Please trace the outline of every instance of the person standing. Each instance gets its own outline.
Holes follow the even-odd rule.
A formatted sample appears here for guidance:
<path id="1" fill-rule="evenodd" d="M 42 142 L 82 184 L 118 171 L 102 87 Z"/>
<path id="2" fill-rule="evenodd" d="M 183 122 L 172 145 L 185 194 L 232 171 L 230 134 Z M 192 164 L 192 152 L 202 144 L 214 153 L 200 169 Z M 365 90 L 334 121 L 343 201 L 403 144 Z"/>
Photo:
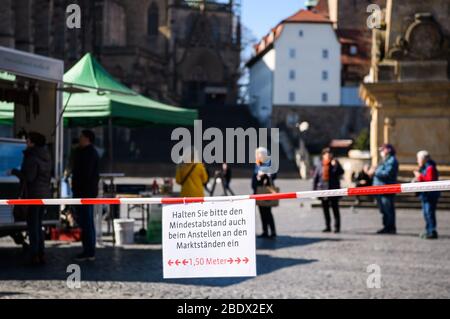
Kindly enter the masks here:
<path id="1" fill-rule="evenodd" d="M 96 198 L 98 195 L 99 171 L 99 156 L 94 146 L 95 138 L 94 132 L 87 130 L 82 130 L 79 140 L 79 147 L 74 154 L 72 172 L 72 189 L 74 198 Z M 82 240 L 83 252 L 76 256 L 77 261 L 95 260 L 95 255 L 96 237 L 94 219 L 94 205 L 82 205 L 77 207 L 77 220 L 82 232 L 81 236 Z"/>
<path id="2" fill-rule="evenodd" d="M 21 186 L 21 197 L 25 199 L 43 199 L 51 197 L 51 185 L 50 187 L 52 165 L 51 162 L 51 157 L 46 145 L 46 138 L 42 134 L 35 132 L 31 132 L 27 134 L 26 143 L 27 147 L 24 151 L 24 156 L 20 171 L 14 168 L 11 172 L 12 175 L 16 175 L 20 180 Z M 45 210 L 45 206 L 30 206 L 26 208 L 26 221 L 30 244 L 30 265 L 37 265 L 45 263 L 45 246 L 44 235 L 42 227 L 42 221 Z"/>
<path id="3" fill-rule="evenodd" d="M 316 169 L 313 178 L 313 190 L 321 190 L 340 189 L 340 180 L 344 172 L 344 171 L 338 160 L 335 159 L 330 149 L 331 148 L 325 148 L 322 152 L 322 162 Z M 331 226 L 330 205 L 334 216 L 334 232 L 339 234 L 341 227 L 341 221 L 339 209 L 339 197 L 329 197 L 327 198 L 322 198 L 321 200 L 325 221 L 325 228 L 322 232 L 331 232 Z"/>
<path id="4" fill-rule="evenodd" d="M 436 208 L 438 200 L 440 196 L 440 192 L 423 192 L 418 194 L 421 200 L 423 213 L 426 225 L 425 232 L 420 235 L 421 238 L 426 239 L 438 239 L 436 216 Z M 417 153 L 417 162 L 419 166 L 419 169 L 414 171 L 415 179 L 416 182 L 426 182 L 437 181 L 439 178 L 439 173 L 435 162 L 431 158 L 430 154 L 427 151 L 423 150 Z"/>
<path id="5" fill-rule="evenodd" d="M 396 153 L 394 147 L 390 144 L 383 144 L 379 149 L 382 161 L 376 168 L 372 168 L 369 172 L 369 176 L 373 176 L 373 186 L 380 186 L 390 184 L 396 184 L 397 180 L 399 165 L 395 155 Z M 376 232 L 379 234 L 396 234 L 396 224 L 395 201 L 395 194 L 385 194 L 383 195 L 377 195 L 377 202 L 382 218 L 383 228 Z"/>
<path id="6" fill-rule="evenodd" d="M 258 187 L 274 186 L 273 182 L 276 178 L 276 174 L 272 174 L 268 171 L 271 165 L 269 154 L 269 151 L 264 147 L 258 147 L 255 152 L 255 164 L 254 171 L 252 177 L 252 187 L 254 194 L 257 194 Z M 259 208 L 262 223 L 263 233 L 257 237 L 262 238 L 275 239 L 277 235 L 276 232 L 275 224 L 272 212 L 272 207 L 268 206 L 258 206 Z"/>
<path id="7" fill-rule="evenodd" d="M 231 173 L 231 169 L 227 163 L 222 163 L 222 165 L 221 169 L 215 171 L 213 179 L 213 183 L 211 189 L 209 192 L 210 196 L 213 196 L 217 183 L 221 183 L 223 188 L 223 196 L 228 196 L 229 194 L 234 195 L 234 193 L 230 187 L 231 178 L 232 174 Z"/>
<path id="8" fill-rule="evenodd" d="M 228 196 L 228 192 L 232 195 L 234 195 L 234 192 L 231 190 L 230 185 L 232 176 L 232 172 L 231 169 L 227 163 L 223 163 L 222 165 L 222 169 L 220 173 L 224 189 L 225 195 Z"/>
<path id="9" fill-rule="evenodd" d="M 204 186 L 208 180 L 208 175 L 205 167 L 203 163 L 196 163 L 194 157 L 194 152 L 192 151 L 188 159 L 179 165 L 176 170 L 176 180 L 177 184 L 181 185 L 181 197 L 204 197 Z"/>
<path id="10" fill-rule="evenodd" d="M 368 173 L 370 170 L 370 165 L 368 164 L 364 164 L 362 169 L 355 177 L 355 174 L 352 174 L 352 178 L 355 183 L 355 188 L 361 187 L 365 187 L 372 186 L 372 178 Z M 358 205 L 360 204 L 360 196 L 356 196 L 355 204 Z"/>

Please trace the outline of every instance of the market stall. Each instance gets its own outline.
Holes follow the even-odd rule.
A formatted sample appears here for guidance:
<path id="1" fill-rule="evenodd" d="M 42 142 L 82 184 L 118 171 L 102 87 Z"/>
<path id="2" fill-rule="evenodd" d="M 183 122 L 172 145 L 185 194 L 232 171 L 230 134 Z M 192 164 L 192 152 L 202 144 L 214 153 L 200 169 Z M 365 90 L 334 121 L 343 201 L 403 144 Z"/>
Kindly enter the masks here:
<path id="1" fill-rule="evenodd" d="M 35 112 L 36 107 L 32 106 L 24 109 L 19 107 L 17 102 L 6 100 L 0 98 L 0 124 L 5 123 L 13 124 L 14 135 L 18 133 L 26 121 L 32 121 L 27 127 L 34 130 L 43 131 L 50 142 L 55 161 L 55 178 L 60 179 L 63 170 L 62 149 L 62 123 L 67 127 L 89 127 L 108 126 L 108 141 L 109 149 L 108 154 L 113 154 L 112 129 L 113 125 L 130 127 L 160 125 L 170 125 L 191 126 L 198 115 L 196 111 L 173 106 L 161 103 L 148 98 L 133 91 L 114 79 L 96 60 L 89 52 L 81 59 L 62 77 L 62 61 L 60 61 L 58 78 L 54 80 L 56 84 L 48 83 L 28 83 L 28 90 L 31 86 L 44 97 L 44 87 L 47 88 L 45 110 L 39 108 L 39 112 Z M 13 87 L 15 82 L 21 84 L 22 78 L 10 78 L 21 73 L 8 68 L 2 68 L 0 63 L 0 69 L 8 72 L 9 79 L 1 80 Z M 53 67 L 45 66 L 36 62 L 37 66 L 42 65 L 50 72 L 55 72 Z M 48 63 L 54 59 L 42 58 Z M 50 88 L 54 88 L 54 95 L 50 94 Z M 48 115 L 44 122 L 42 114 Z M 113 163 L 113 158 L 109 157 L 109 163 Z M 54 102 L 47 99 L 54 96 Z M 29 53 L 19 53 L 29 57 Z M 107 196 L 116 196 L 108 192 Z M 53 104 L 54 110 L 49 109 Z M 110 214 L 115 218 L 117 214 Z"/>
<path id="2" fill-rule="evenodd" d="M 1 161 L 0 168 L 0 198 L 18 198 L 19 180 L 6 172 L 10 169 L 19 167 L 22 160 L 22 152 L 25 147 L 25 142 L 20 138 L 25 132 L 35 131 L 45 135 L 54 165 L 52 177 L 54 193 L 57 197 L 59 191 L 57 185 L 62 173 L 62 125 L 58 125 L 58 120 L 62 110 L 63 61 L 2 47 L 0 47 L 0 124 L 12 124 L 8 136 L 0 136 Z M 0 235 L 10 235 L 14 236 L 25 229 L 25 222 L 14 218 L 12 207 L 0 212 Z M 59 220 L 59 208 L 49 207 L 44 221 L 45 225 L 57 224 Z"/>

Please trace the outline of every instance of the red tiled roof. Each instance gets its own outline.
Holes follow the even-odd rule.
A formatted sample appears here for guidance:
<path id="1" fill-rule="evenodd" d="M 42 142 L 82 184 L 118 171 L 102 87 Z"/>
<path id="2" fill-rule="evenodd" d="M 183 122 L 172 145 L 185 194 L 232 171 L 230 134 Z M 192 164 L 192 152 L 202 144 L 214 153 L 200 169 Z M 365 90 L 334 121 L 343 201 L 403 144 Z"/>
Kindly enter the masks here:
<path id="1" fill-rule="evenodd" d="M 301 9 L 293 15 L 285 19 L 279 23 L 276 27 L 272 28 L 270 32 L 260 40 L 258 44 L 254 45 L 256 55 L 246 64 L 250 65 L 259 58 L 259 56 L 266 52 L 267 49 L 271 47 L 276 39 L 281 35 L 285 23 L 323 23 L 330 24 L 332 23 L 328 18 L 314 10 L 313 11 L 309 10 Z"/>
<path id="2" fill-rule="evenodd" d="M 366 65 L 364 66 L 370 65 L 370 59 L 355 55 L 343 54 L 341 54 L 341 61 L 342 65 Z"/>
<path id="3" fill-rule="evenodd" d="M 344 46 L 356 45 L 358 49 L 357 54 L 353 56 L 345 53 L 343 46 L 342 60 L 341 58 L 343 64 L 363 64 L 370 63 L 371 43 L 371 33 L 357 30 L 342 29 L 338 29 L 337 32 L 339 39 L 340 43 Z"/>
<path id="4" fill-rule="evenodd" d="M 321 14 L 314 10 L 308 10 L 302 9 L 298 11 L 298 12 L 284 20 L 283 21 L 282 23 L 293 23 L 291 22 L 298 23 L 332 23 L 327 17 L 322 14 Z"/>
<path id="5" fill-rule="evenodd" d="M 354 44 L 359 43 L 354 39 L 352 38 L 340 37 L 339 40 L 341 44 Z"/>

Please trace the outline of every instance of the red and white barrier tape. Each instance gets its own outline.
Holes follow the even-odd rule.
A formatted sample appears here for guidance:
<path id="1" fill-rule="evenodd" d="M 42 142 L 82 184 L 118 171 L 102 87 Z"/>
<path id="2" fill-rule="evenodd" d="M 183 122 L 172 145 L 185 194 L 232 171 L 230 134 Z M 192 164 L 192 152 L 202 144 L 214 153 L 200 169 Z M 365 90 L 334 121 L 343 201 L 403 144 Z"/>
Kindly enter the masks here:
<path id="1" fill-rule="evenodd" d="M 206 197 L 176 198 L 111 198 L 61 199 L 18 199 L 0 200 L 0 206 L 11 205 L 109 205 L 132 204 L 180 204 L 210 202 L 236 201 L 241 200 L 254 199 L 258 201 L 271 200 L 298 199 L 306 199 L 328 197 L 371 195 L 423 192 L 440 191 L 450 191 L 450 180 L 445 181 L 425 182 L 418 183 L 394 184 L 389 185 L 327 190 L 307 191 L 284 193 L 248 195 Z"/>

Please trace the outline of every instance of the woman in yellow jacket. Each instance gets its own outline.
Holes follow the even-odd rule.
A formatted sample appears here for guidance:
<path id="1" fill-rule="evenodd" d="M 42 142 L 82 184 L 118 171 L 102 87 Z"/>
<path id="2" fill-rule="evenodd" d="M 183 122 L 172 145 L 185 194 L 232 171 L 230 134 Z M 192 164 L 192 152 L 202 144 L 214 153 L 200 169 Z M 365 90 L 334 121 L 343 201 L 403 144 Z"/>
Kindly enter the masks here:
<path id="1" fill-rule="evenodd" d="M 205 168 L 204 164 L 200 163 L 183 163 L 178 166 L 176 172 L 176 182 L 181 185 L 181 197 L 204 197 L 204 185 L 208 180 L 208 175 Z"/>

